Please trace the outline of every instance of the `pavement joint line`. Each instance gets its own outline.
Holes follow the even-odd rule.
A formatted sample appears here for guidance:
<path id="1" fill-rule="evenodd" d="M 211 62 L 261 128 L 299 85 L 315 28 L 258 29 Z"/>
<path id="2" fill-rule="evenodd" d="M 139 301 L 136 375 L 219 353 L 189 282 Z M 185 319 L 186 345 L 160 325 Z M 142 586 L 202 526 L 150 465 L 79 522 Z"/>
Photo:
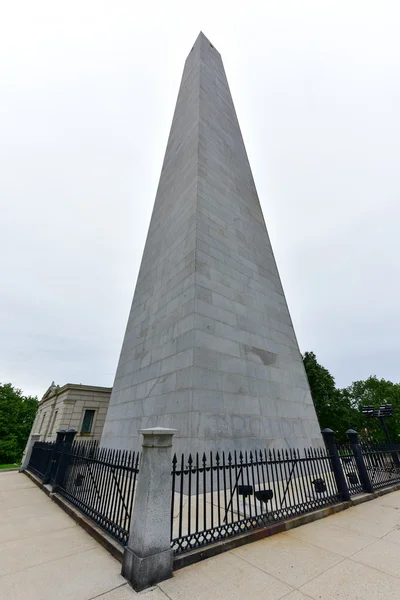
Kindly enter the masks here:
<path id="1" fill-rule="evenodd" d="M 364 533 L 359 530 L 353 529 L 347 524 L 346 526 L 338 524 L 337 526 L 347 531 L 349 530 L 355 533 L 357 533 L 361 535 Z M 375 536 L 371 534 L 365 534 L 370 536 L 375 538 L 375 540 L 379 540 L 381 539 L 393 531 L 394 530 L 391 530 L 386 533 L 385 533 L 381 536 Z"/>
<path id="2" fill-rule="evenodd" d="M 322 549 L 337 555 L 336 551 L 328 550 L 325 547 L 316 545 L 316 544 L 309 541 L 306 541 L 301 538 L 296 536 L 295 533 L 299 528 L 292 528 L 294 529 L 281 533 L 284 535 L 289 535 L 289 537 L 294 537 L 298 540 L 308 544 L 318 549 Z M 343 555 L 338 555 L 344 558 L 349 558 L 361 550 L 362 550 L 377 542 L 382 538 L 377 538 L 373 536 L 370 536 L 374 539 L 364 546 L 364 547 L 357 550 L 351 554 L 347 556 L 343 557 Z M 319 521 L 315 521 L 315 523 L 324 522 L 324 518 Z M 362 535 L 361 533 L 351 530 L 352 532 L 357 534 Z M 309 524 L 306 524 L 300 527 L 304 527 Z M 340 528 L 345 529 L 344 526 Z M 329 516 L 335 516 L 334 514 Z M 363 534 L 366 535 L 371 535 L 369 534 Z"/>
<path id="3" fill-rule="evenodd" d="M 30 503 L 28 504 L 22 504 L 14 508 L 23 508 L 27 506 L 32 506 L 32 504 Z M 4 512 L 8 510 L 8 508 L 4 508 L 0 501 L 0 508 L 4 515 Z M 39 504 L 40 504 L 40 502 L 36 503 Z"/>
<path id="4" fill-rule="evenodd" d="M 339 523 L 335 523 L 335 525 L 344 529 L 349 530 L 349 529 L 355 533 L 357 533 L 361 534 L 363 533 L 358 530 L 352 529 L 351 528 L 348 524 L 344 525 L 342 525 Z M 381 536 L 375 536 L 371 534 L 364 534 L 375 538 L 377 540 L 381 539 L 396 529 L 393 529 L 386 533 L 385 533 Z M 347 509 L 345 514 L 347 514 L 347 511 L 351 511 L 353 509 L 363 505 L 357 505 L 355 506 L 351 506 Z M 336 513 L 324 518 L 328 519 L 336 516 L 342 513 Z M 387 508 L 394 508 L 394 510 L 399 510 L 395 508 L 387 505 L 383 505 Z M 372 498 L 371 501 L 379 500 L 379 496 L 378 498 Z M 319 520 L 324 522 L 324 519 Z M 362 503 L 365 504 L 367 503 Z"/>
<path id="5" fill-rule="evenodd" d="M 329 553 L 342 558 L 346 558 L 336 552 L 332 550 L 327 550 L 326 548 L 322 548 L 308 541 L 306 541 L 302 539 L 296 538 L 298 542 L 299 541 L 307 545 L 317 549 L 319 550 L 323 550 Z M 258 541 L 253 543 L 256 543 L 259 541 L 263 541 L 271 538 L 275 538 L 279 535 L 285 534 L 289 532 L 285 531 L 278 534 L 274 536 L 269 536 L 269 538 L 264 538 L 264 540 L 256 540 Z M 308 522 L 307 524 L 304 525 L 308 525 Z"/>
<path id="6" fill-rule="evenodd" d="M 30 539 L 34 537 L 38 537 L 38 534 L 33 534 L 28 536 L 18 537 L 18 538 L 5 541 L 0 541 L 0 548 L 6 544 L 13 542 L 16 542 Z M 53 529 L 47 533 L 49 533 L 63 531 L 66 529 L 70 529 L 78 525 L 74 524 L 69 526 L 68 526 L 58 529 Z"/>
<path id="7" fill-rule="evenodd" d="M 321 574 L 326 572 L 345 561 L 348 558 L 337 554 L 334 552 L 328 550 L 324 550 L 342 559 L 327 569 L 320 573 L 303 584 L 301 586 L 305 585 L 312 581 L 321 575 Z M 294 587 L 289 584 L 275 575 L 272 575 L 266 571 L 257 567 L 248 561 L 241 557 L 240 558 L 246 562 L 251 565 L 265 573 L 273 577 L 279 581 L 293 588 L 292 591 L 300 589 L 299 587 Z M 321 548 L 308 543 L 301 540 L 302 542 L 319 550 L 321 550 Z"/>
<path id="8" fill-rule="evenodd" d="M 158 585 L 154 587 L 158 588 L 169 600 L 173 600 L 171 596 L 170 596 L 161 588 L 159 584 Z M 150 591 L 153 591 L 151 590 L 155 588 L 151 588 Z"/>
<path id="9" fill-rule="evenodd" d="M 297 589 L 292 586 L 284 581 L 280 579 L 276 576 L 271 574 L 257 566 L 240 556 L 237 556 L 233 551 L 229 551 L 229 553 L 234 555 L 235 557 L 240 559 L 247 564 L 258 570 L 264 574 L 265 574 L 273 578 L 278 581 L 287 585 L 292 588 L 291 591 L 292 593 L 295 589 Z M 258 542 L 253 542 L 256 543 Z"/>
<path id="10" fill-rule="evenodd" d="M 72 528 L 78 526 L 78 525 L 74 523 L 73 525 L 61 528 L 62 529 L 54 529 L 48 532 L 43 533 L 43 531 L 38 537 L 38 534 L 29 535 L 28 537 L 24 537 L 18 538 L 14 540 L 2 541 L 0 541 L 0 548 L 5 545 L 10 543 L 17 542 L 21 540 L 28 540 L 28 539 L 41 537 L 46 535 Z"/>
<path id="11" fill-rule="evenodd" d="M 301 587 L 307 585 L 322 575 L 323 575 L 328 572 L 335 567 L 341 564 L 347 560 L 348 560 L 347 557 L 340 557 L 343 559 L 341 560 L 330 567 L 326 568 L 324 571 L 313 577 L 306 582 L 302 584 L 298 587 L 295 589 L 301 591 Z"/>
<path id="12" fill-rule="evenodd" d="M 6 490 L 0 490 L 0 493 L 17 492 L 15 491 L 23 490 L 32 489 L 31 486 L 17 486 L 16 488 L 12 489 L 13 488 Z"/>
<path id="13" fill-rule="evenodd" d="M 0 487 L 0 498 L 2 494 L 7 494 L 15 492 L 15 489 L 1 489 Z M 22 489 L 31 489 L 35 490 L 39 489 L 33 484 L 30 485 L 25 487 L 19 488 Z"/>
<path id="14" fill-rule="evenodd" d="M 351 554 L 346 557 L 350 559 L 352 557 L 357 553 L 371 546 L 381 539 L 382 538 L 374 538 L 374 541 L 373 541 L 369 543 L 365 546 L 364 547 L 357 550 Z"/>
<path id="15" fill-rule="evenodd" d="M 125 582 L 121 584 L 94 596 L 91 597 L 87 600 L 95 600 L 98 598 L 100 598 L 105 595 L 115 590 L 119 589 L 123 587 L 128 586 L 128 584 L 129 583 Z"/>
<path id="16" fill-rule="evenodd" d="M 298 589 L 297 589 L 289 592 L 279 599 L 280 600 L 285 600 L 285 598 L 288 598 L 293 592 L 294 591 L 298 591 Z M 303 592 L 300 593 L 307 599 L 305 600 L 317 600 L 315 597 L 303 594 L 305 593 Z"/>
<path id="17" fill-rule="evenodd" d="M 92 551 L 92 550 L 97 548 L 96 544 L 93 548 L 88 548 L 79 552 L 75 552 L 67 555 L 54 558 L 44 562 L 26 567 L 23 568 L 16 571 L 13 571 L 9 573 L 5 573 L 4 575 L 0 575 L 0 580 L 4 577 L 8 576 L 12 574 L 18 573 L 31 570 L 43 565 L 62 560 L 70 556 L 73 556 L 79 554 L 83 554 L 83 553 Z"/>
<path id="18" fill-rule="evenodd" d="M 386 576 L 392 577 L 396 579 L 400 579 L 400 573 L 399 575 L 395 575 L 386 571 L 384 571 L 375 566 L 359 561 L 351 557 L 347 558 L 352 562 L 363 565 L 365 567 L 370 568 L 377 571 Z"/>

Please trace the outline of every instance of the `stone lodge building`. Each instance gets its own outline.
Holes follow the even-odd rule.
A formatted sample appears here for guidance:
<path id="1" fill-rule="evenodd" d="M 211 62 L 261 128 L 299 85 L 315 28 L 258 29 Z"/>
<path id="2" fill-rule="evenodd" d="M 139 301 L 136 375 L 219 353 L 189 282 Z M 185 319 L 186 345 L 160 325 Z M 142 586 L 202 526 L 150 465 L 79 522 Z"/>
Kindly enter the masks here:
<path id="1" fill-rule="evenodd" d="M 40 401 L 37 413 L 30 434 L 40 434 L 40 441 L 55 441 L 57 431 L 64 429 L 75 429 L 77 433 L 76 439 L 100 440 L 107 411 L 111 392 L 111 388 L 68 383 L 60 387 L 53 382 Z"/>

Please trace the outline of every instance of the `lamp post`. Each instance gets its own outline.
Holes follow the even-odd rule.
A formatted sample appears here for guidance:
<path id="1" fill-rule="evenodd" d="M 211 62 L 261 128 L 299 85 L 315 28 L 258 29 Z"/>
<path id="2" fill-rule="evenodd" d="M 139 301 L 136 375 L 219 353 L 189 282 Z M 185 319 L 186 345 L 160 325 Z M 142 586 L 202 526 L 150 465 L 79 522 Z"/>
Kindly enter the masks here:
<path id="1" fill-rule="evenodd" d="M 382 404 L 378 409 L 373 406 L 366 406 L 362 407 L 362 414 L 367 417 L 372 418 L 378 418 L 380 421 L 384 430 L 388 443 L 391 444 L 392 442 L 385 420 L 385 417 L 393 417 L 393 404 Z"/>
<path id="2" fill-rule="evenodd" d="M 393 404 L 384 404 L 377 408 L 369 406 L 362 407 L 362 413 L 367 417 L 374 418 L 378 418 L 380 421 L 384 430 L 386 437 L 387 441 L 391 446 L 392 442 L 385 420 L 385 417 L 393 417 Z M 392 457 L 395 465 L 400 469 L 400 462 L 397 451 L 392 451 Z"/>

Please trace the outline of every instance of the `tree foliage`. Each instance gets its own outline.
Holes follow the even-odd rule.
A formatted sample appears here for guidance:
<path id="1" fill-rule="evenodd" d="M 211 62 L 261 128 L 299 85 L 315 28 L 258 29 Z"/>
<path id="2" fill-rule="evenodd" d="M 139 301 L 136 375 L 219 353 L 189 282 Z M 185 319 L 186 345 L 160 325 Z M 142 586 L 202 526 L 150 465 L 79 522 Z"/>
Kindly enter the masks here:
<path id="1" fill-rule="evenodd" d="M 321 429 L 330 428 L 336 432 L 336 437 L 338 441 L 346 441 L 346 432 L 349 428 L 354 427 L 353 418 L 353 411 L 350 400 L 340 392 L 336 387 L 334 378 L 326 368 L 319 364 L 313 352 L 306 352 L 303 359 L 308 378 L 315 407 Z"/>
<path id="2" fill-rule="evenodd" d="M 393 404 L 394 412 L 394 417 L 386 420 L 387 425 L 392 441 L 400 441 L 400 384 L 388 381 L 372 376 L 364 381 L 357 381 L 346 388 L 340 389 L 336 387 L 334 378 L 326 368 L 319 364 L 313 352 L 306 352 L 303 357 L 304 364 L 307 374 L 316 411 L 321 429 L 328 427 L 335 430 L 338 442 L 347 442 L 346 431 L 351 428 L 359 432 L 360 437 L 375 442 L 385 441 L 386 439 L 382 426 L 378 419 L 364 417 L 361 411 L 363 406 L 379 406 L 386 403 Z"/>
<path id="3" fill-rule="evenodd" d="M 8 383 L 6 384 L 0 384 L 0 464 L 5 463 L 15 463 L 20 461 L 26 443 L 35 417 L 38 405 L 38 401 L 36 397 L 24 396 L 20 390 Z"/>
<path id="4" fill-rule="evenodd" d="M 367 418 L 362 415 L 361 410 L 363 406 L 373 406 L 377 408 L 381 405 L 387 403 L 393 405 L 393 417 L 385 420 L 391 438 L 393 442 L 400 441 L 400 384 L 391 382 L 384 379 L 379 379 L 375 376 L 371 376 L 366 381 L 356 381 L 350 386 L 342 390 L 342 394 L 349 399 L 358 416 L 358 427 L 361 437 L 378 442 L 387 440 L 381 422 L 376 418 Z"/>

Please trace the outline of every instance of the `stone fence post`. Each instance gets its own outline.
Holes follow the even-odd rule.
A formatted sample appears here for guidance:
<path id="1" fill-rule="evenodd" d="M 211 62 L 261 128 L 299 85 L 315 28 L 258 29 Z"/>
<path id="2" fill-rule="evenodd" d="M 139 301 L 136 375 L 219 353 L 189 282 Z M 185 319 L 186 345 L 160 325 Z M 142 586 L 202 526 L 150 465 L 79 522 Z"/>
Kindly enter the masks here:
<path id="1" fill-rule="evenodd" d="M 171 479 L 172 457 L 172 439 L 177 430 L 155 427 L 157 428 L 139 430 L 143 437 L 141 462 L 139 468 L 138 480 L 131 521 L 129 540 L 124 552 L 122 574 L 137 592 L 172 576 L 173 554 L 171 547 L 170 531 L 172 484 Z"/>
<path id="2" fill-rule="evenodd" d="M 343 501 L 350 501 L 350 495 L 349 491 L 336 445 L 334 431 L 328 428 L 324 428 L 321 432 L 327 449 L 331 457 L 331 461 L 332 469 L 336 482 L 339 494 Z"/>
<path id="3" fill-rule="evenodd" d="M 32 453 L 33 447 L 36 441 L 40 441 L 41 435 L 39 434 L 31 434 L 26 447 L 25 453 L 23 457 L 21 466 L 19 470 L 21 472 L 25 471 L 28 468 Z"/>
<path id="4" fill-rule="evenodd" d="M 359 474 L 360 480 L 364 491 L 369 493 L 373 493 L 373 487 L 367 470 L 365 464 L 361 449 L 358 438 L 358 434 L 354 429 L 350 429 L 346 431 L 346 432 L 352 447 L 353 455 L 354 455 Z"/>

